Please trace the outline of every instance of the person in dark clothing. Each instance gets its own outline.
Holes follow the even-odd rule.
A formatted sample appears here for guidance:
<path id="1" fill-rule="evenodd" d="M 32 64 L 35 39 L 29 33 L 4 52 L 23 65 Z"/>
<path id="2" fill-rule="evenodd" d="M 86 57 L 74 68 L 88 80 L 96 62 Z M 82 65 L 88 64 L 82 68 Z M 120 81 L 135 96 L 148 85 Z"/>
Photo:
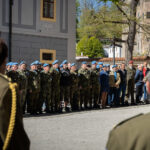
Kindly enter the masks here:
<path id="1" fill-rule="evenodd" d="M 125 68 L 125 64 L 123 63 L 121 64 L 121 68 L 122 69 L 118 70 L 118 72 L 120 75 L 121 81 L 119 89 L 119 96 L 121 100 L 121 104 L 124 105 L 125 94 L 126 90 L 126 82 L 127 72 Z"/>
<path id="2" fill-rule="evenodd" d="M 137 70 L 136 73 L 135 77 L 136 91 L 136 103 L 140 103 L 141 97 L 142 99 L 143 89 L 143 84 L 144 86 L 143 78 L 144 78 L 142 70 L 143 69 L 141 65 L 139 65 Z"/>
<path id="3" fill-rule="evenodd" d="M 70 71 L 67 66 L 68 64 L 67 60 L 64 60 L 62 64 L 63 65 L 63 69 L 62 67 L 61 72 L 60 84 L 61 90 L 61 101 L 65 103 L 65 105 L 66 111 L 70 111 L 71 110 L 70 103 L 70 86 L 71 82 L 70 79 L 71 81 L 70 75 Z"/>

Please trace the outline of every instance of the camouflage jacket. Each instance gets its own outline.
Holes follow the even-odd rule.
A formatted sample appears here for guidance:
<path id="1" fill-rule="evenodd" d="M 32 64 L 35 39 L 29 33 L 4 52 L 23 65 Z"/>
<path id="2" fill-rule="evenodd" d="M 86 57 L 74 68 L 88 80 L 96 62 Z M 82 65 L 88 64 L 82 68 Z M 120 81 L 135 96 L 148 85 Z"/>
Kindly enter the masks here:
<path id="1" fill-rule="evenodd" d="M 91 74 L 91 82 L 92 86 L 96 86 L 100 84 L 99 82 L 100 74 L 98 70 L 96 69 L 92 69 L 90 70 Z"/>
<path id="2" fill-rule="evenodd" d="M 78 72 L 74 71 L 70 71 L 70 76 L 71 84 L 71 88 L 78 88 L 79 80 Z"/>
<path id="3" fill-rule="evenodd" d="M 130 80 L 134 80 L 135 75 L 136 73 L 136 69 L 135 68 L 131 69 L 132 68 L 127 67 L 127 81 Z"/>
<path id="4" fill-rule="evenodd" d="M 19 75 L 20 75 L 21 89 L 22 90 L 23 89 L 27 89 L 28 85 L 28 77 L 26 76 L 26 72 L 23 70 L 18 70 Z"/>
<path id="5" fill-rule="evenodd" d="M 52 77 L 49 71 L 47 74 L 44 70 L 41 72 L 41 89 L 44 91 L 49 91 L 50 93 L 51 89 Z"/>
<path id="6" fill-rule="evenodd" d="M 50 71 L 52 78 L 52 87 L 60 87 L 60 82 L 61 74 L 59 68 L 58 70 L 52 67 L 50 70 Z"/>
<path id="7" fill-rule="evenodd" d="M 29 86 L 29 89 L 33 91 L 31 92 L 40 92 L 40 75 L 35 71 L 30 70 L 29 77 L 29 84 L 28 82 Z"/>
<path id="8" fill-rule="evenodd" d="M 81 88 L 86 88 L 90 86 L 90 80 L 91 74 L 89 70 L 88 69 L 84 69 L 80 68 L 78 72 L 79 76 L 79 86 L 83 87 Z"/>

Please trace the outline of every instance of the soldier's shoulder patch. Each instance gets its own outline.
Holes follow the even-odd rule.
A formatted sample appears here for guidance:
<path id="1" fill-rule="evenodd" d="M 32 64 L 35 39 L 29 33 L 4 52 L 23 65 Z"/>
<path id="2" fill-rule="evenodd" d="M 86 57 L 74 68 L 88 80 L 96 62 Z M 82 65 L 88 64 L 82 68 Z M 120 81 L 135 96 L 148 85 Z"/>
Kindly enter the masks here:
<path id="1" fill-rule="evenodd" d="M 140 114 L 139 114 L 124 120 L 117 124 L 113 129 L 115 129 L 120 126 L 129 121 L 140 116 L 145 115 L 142 113 Z"/>

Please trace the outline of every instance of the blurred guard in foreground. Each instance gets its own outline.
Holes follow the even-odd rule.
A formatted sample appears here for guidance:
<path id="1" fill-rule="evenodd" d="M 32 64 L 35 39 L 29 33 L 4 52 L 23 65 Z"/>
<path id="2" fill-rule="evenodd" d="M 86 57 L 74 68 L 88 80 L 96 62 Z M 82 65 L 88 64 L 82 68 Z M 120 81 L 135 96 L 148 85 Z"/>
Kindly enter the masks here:
<path id="1" fill-rule="evenodd" d="M 116 126 L 110 133 L 108 141 L 106 146 L 106 150 L 150 150 L 150 141 L 149 143 L 150 135 L 150 113 L 144 115 L 142 114 L 138 115 L 124 121 L 123 121 Z M 150 95 L 150 73 L 149 73 L 146 78 L 147 79 L 146 81 L 147 91 Z"/>
<path id="2" fill-rule="evenodd" d="M 7 150 L 29 150 L 29 145 L 30 143 L 26 133 L 23 126 L 22 115 L 20 105 L 19 97 L 17 91 L 17 84 L 15 83 L 11 83 L 8 79 L 4 74 L 5 72 L 5 68 L 7 57 L 8 50 L 6 45 L 0 38 L 0 86 L 1 84 L 0 89 L 0 149 Z"/>

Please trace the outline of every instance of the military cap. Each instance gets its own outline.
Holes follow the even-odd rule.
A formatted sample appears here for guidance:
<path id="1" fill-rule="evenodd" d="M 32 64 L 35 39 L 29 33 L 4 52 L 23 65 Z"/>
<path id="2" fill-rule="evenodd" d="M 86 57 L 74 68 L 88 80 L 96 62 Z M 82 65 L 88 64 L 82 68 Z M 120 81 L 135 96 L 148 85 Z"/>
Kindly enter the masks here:
<path id="1" fill-rule="evenodd" d="M 7 66 L 11 66 L 11 62 L 10 62 L 5 65 Z"/>
<path id="2" fill-rule="evenodd" d="M 9 65 L 12 66 L 13 62 L 9 62 Z"/>
<path id="3" fill-rule="evenodd" d="M 131 60 L 130 59 L 129 64 L 133 64 L 133 61 Z"/>
<path id="4" fill-rule="evenodd" d="M 56 60 L 51 64 L 54 65 L 60 63 L 58 62 L 60 61 Z"/>
<path id="5" fill-rule="evenodd" d="M 46 67 L 50 65 L 45 63 L 43 66 L 44 67 Z"/>
<path id="6" fill-rule="evenodd" d="M 76 65 L 77 64 L 73 63 L 72 62 L 71 67 Z"/>
<path id="7" fill-rule="evenodd" d="M 110 64 L 107 64 L 107 67 L 110 67 Z"/>
<path id="8" fill-rule="evenodd" d="M 38 65 L 42 65 L 42 63 L 40 62 L 38 62 Z"/>
<path id="9" fill-rule="evenodd" d="M 82 64 L 87 64 L 87 62 L 85 61 L 83 61 Z"/>
<path id="10" fill-rule="evenodd" d="M 103 68 L 107 67 L 107 64 L 105 64 L 104 63 Z"/>
<path id="11" fill-rule="evenodd" d="M 98 69 L 101 67 L 98 65 L 95 67 Z"/>
<path id="12" fill-rule="evenodd" d="M 92 65 L 93 65 L 97 63 L 96 61 L 92 61 Z"/>
<path id="13" fill-rule="evenodd" d="M 63 63 L 62 65 L 61 63 L 59 67 L 62 68 L 63 67 Z"/>
<path id="14" fill-rule="evenodd" d="M 37 60 L 33 62 L 36 63 L 33 65 L 39 65 L 39 61 Z"/>
<path id="15" fill-rule="evenodd" d="M 25 64 L 27 63 L 25 61 L 21 61 L 20 64 L 20 65 Z"/>
<path id="16" fill-rule="evenodd" d="M 31 66 L 36 65 L 36 62 L 33 62 L 29 65 Z"/>
<path id="17" fill-rule="evenodd" d="M 112 68 L 116 68 L 117 66 L 118 65 L 113 65 Z"/>
<path id="18" fill-rule="evenodd" d="M 98 65 L 103 65 L 103 62 L 99 62 Z"/>
<path id="19" fill-rule="evenodd" d="M 12 62 L 12 67 L 14 65 L 18 65 L 17 61 L 16 63 L 15 61 L 13 64 Z"/>
<path id="20" fill-rule="evenodd" d="M 69 63 L 67 62 L 69 61 L 65 60 L 62 62 L 62 65 L 65 64 Z"/>

